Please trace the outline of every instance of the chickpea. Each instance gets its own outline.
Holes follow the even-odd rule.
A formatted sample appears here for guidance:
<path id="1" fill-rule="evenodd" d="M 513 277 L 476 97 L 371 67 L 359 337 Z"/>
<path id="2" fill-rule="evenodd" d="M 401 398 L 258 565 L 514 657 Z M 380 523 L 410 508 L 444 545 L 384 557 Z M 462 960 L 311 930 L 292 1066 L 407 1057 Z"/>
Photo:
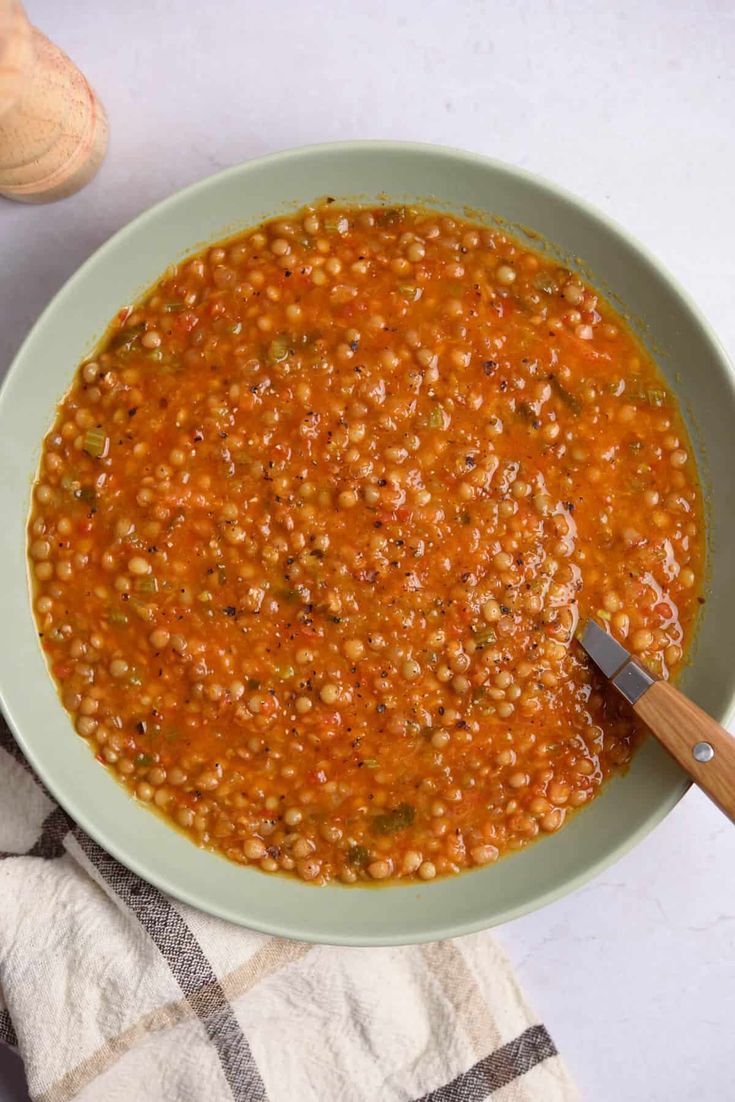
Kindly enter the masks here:
<path id="1" fill-rule="evenodd" d="M 350 661 L 355 662 L 362 658 L 365 653 L 365 648 L 363 642 L 358 639 L 350 639 L 345 641 L 342 648 L 345 655 Z"/>
<path id="2" fill-rule="evenodd" d="M 322 702 L 328 705 L 333 705 L 338 702 L 340 695 L 340 691 L 339 686 L 331 682 L 327 682 L 321 687 L 319 695 Z"/>
<path id="3" fill-rule="evenodd" d="M 492 845 L 481 845 L 471 848 L 470 855 L 475 865 L 484 865 L 495 862 L 498 859 L 499 853 L 498 849 Z"/>
<path id="4" fill-rule="evenodd" d="M 508 286 L 516 281 L 517 275 L 515 269 L 508 265 L 502 264 L 495 270 L 495 277 L 498 283 L 505 286 Z"/>

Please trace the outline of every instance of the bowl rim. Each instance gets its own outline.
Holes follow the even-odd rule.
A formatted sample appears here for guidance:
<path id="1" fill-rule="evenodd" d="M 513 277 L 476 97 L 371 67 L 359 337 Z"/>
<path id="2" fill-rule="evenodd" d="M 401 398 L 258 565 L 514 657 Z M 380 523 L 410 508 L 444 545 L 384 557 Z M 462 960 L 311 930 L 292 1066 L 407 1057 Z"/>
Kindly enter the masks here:
<path id="1" fill-rule="evenodd" d="M 684 776 L 651 809 L 633 832 L 572 875 L 565 875 L 559 883 L 521 903 L 496 910 L 493 917 L 446 922 L 436 925 L 428 915 L 424 931 L 360 937 L 330 932 L 328 940 L 316 930 L 302 927 L 298 918 L 279 922 L 248 920 L 230 907 L 207 902 L 205 892 L 185 889 L 165 873 L 149 869 L 144 847 L 133 853 L 96 825 L 92 816 L 76 806 L 75 793 L 49 777 L 41 761 L 16 720 L 10 701 L 14 687 L 8 684 L 4 663 L 0 663 L 0 705 L 14 738 L 43 785 L 83 831 L 132 872 L 174 898 L 197 909 L 242 926 L 267 934 L 315 943 L 353 946 L 417 944 L 476 932 L 527 914 L 576 891 L 628 852 L 664 819 L 688 790 L 692 782 Z M 152 224 L 169 205 L 205 193 L 216 182 L 244 176 L 265 167 L 287 167 L 303 157 L 317 157 L 336 152 L 346 155 L 370 152 L 377 154 L 416 153 L 481 167 L 510 180 L 521 179 L 580 211 L 644 260 L 696 323 L 703 338 L 722 367 L 735 406 L 735 373 L 720 339 L 692 297 L 660 261 L 628 231 L 599 208 L 543 176 L 488 156 L 448 146 L 419 142 L 375 139 L 310 144 L 267 154 L 228 167 L 177 190 L 135 216 L 100 245 L 59 288 L 33 324 L 18 349 L 0 387 L 0 413 L 4 413 L 12 383 L 22 369 L 26 351 L 60 299 L 69 294 L 88 271 L 105 260 L 123 238 Z M 735 677 L 720 721 L 726 723 L 735 710 Z M 326 890 L 355 891 L 356 887 L 334 885 Z M 405 885 L 389 886 L 389 892 L 405 890 Z"/>

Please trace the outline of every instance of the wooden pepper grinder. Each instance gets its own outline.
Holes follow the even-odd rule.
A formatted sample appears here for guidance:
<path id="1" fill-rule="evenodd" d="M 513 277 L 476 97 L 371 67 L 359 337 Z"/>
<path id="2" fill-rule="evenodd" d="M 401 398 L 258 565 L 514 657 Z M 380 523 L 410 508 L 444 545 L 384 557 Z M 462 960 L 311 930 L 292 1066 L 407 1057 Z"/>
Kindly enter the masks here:
<path id="1" fill-rule="evenodd" d="M 97 171 L 105 155 L 108 137 L 107 119 L 103 108 L 84 77 L 69 58 L 30 23 L 19 0 L 0 0 L 0 195 L 23 202 L 42 203 L 68 196 L 85 185 Z"/>

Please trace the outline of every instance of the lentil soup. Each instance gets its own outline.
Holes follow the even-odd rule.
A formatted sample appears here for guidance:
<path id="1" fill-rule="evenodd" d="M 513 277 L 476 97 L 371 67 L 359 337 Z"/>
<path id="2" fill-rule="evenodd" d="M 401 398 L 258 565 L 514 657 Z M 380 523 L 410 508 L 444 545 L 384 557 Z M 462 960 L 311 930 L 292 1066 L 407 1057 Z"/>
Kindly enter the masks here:
<path id="1" fill-rule="evenodd" d="M 259 227 L 171 268 L 143 301 L 122 310 L 93 359 L 82 364 L 45 441 L 28 529 L 34 607 L 42 646 L 76 729 L 140 801 L 151 804 L 196 840 L 238 862 L 320 883 L 433 878 L 489 863 L 562 826 L 631 757 L 641 732 L 628 706 L 605 687 L 574 639 L 578 621 L 593 615 L 664 678 L 678 670 L 693 628 L 703 565 L 701 500 L 692 456 L 676 404 L 651 361 L 607 304 L 572 272 L 506 235 L 428 209 L 319 206 Z"/>

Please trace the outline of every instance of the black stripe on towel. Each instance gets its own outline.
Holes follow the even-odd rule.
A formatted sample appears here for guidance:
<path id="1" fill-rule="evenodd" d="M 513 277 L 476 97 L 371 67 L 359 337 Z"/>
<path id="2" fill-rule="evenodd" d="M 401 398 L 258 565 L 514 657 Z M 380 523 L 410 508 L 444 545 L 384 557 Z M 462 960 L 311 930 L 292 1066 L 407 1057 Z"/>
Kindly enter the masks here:
<path id="1" fill-rule="evenodd" d="M 162 955 L 187 1000 L 197 1015 L 216 1050 L 226 1078 L 236 1102 L 266 1102 L 266 1091 L 247 1040 L 204 952 L 183 918 L 163 894 L 119 864 L 78 828 L 73 833 L 86 855 L 109 886 L 134 914 Z"/>
<path id="2" fill-rule="evenodd" d="M 14 1027 L 9 1013 L 6 1008 L 0 1011 L 0 1042 L 15 1048 L 18 1046 L 18 1042 Z"/>
<path id="3" fill-rule="evenodd" d="M 55 859 L 65 854 L 64 841 L 69 832 L 74 829 L 75 824 L 65 811 L 57 805 L 49 814 L 44 821 L 40 836 L 32 848 L 27 852 L 27 856 L 38 857 L 46 859 Z"/>
<path id="4" fill-rule="evenodd" d="M 0 714 L 0 746 L 27 770 L 31 771 L 30 767 L 25 758 L 20 748 L 14 738 L 2 714 Z"/>
<path id="5" fill-rule="evenodd" d="M 421 1097 L 417 1102 L 481 1102 L 493 1093 L 520 1077 L 545 1060 L 557 1054 L 557 1050 L 545 1027 L 540 1024 L 530 1027 L 518 1037 L 485 1057 L 467 1071 L 461 1074 L 449 1083 Z"/>
<path id="6" fill-rule="evenodd" d="M 64 840 L 75 825 L 65 811 L 56 805 L 43 822 L 40 835 L 31 848 L 21 853 L 9 851 L 0 851 L 0 859 L 11 857 L 23 856 L 38 857 L 44 859 L 54 859 L 60 857 L 65 853 Z"/>

